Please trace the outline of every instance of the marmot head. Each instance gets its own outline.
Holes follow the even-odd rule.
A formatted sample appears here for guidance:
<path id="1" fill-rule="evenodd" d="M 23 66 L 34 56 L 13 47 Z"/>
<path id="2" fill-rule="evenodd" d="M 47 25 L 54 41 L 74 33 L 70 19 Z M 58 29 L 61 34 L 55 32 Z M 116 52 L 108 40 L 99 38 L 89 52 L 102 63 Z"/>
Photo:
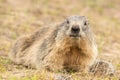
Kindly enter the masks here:
<path id="1" fill-rule="evenodd" d="M 66 30 L 66 35 L 68 35 L 68 36 L 73 38 L 77 38 L 85 36 L 85 32 L 87 31 L 89 27 L 88 28 L 88 23 L 87 19 L 83 16 L 70 16 L 72 17 L 68 17 L 66 21 L 66 26 L 63 27 L 66 27 L 67 31 Z"/>
<path id="2" fill-rule="evenodd" d="M 58 30 L 57 36 L 56 38 L 56 42 L 59 44 L 58 42 L 60 42 L 65 45 L 67 46 L 67 45 L 71 46 L 76 45 L 74 46 L 78 46 L 80 47 L 81 42 L 82 44 L 86 44 L 87 43 L 89 45 L 93 44 L 94 42 L 95 44 L 94 39 L 94 38 L 91 30 L 89 26 L 87 18 L 83 16 L 71 16 L 65 19 L 65 20 L 60 26 Z"/>
<path id="3" fill-rule="evenodd" d="M 82 16 L 71 16 L 69 17 L 65 20 L 60 28 L 60 31 L 59 32 L 63 34 L 66 38 L 77 39 L 88 37 L 89 34 L 91 34 L 91 30 L 90 32 L 88 21 L 86 17 Z"/>

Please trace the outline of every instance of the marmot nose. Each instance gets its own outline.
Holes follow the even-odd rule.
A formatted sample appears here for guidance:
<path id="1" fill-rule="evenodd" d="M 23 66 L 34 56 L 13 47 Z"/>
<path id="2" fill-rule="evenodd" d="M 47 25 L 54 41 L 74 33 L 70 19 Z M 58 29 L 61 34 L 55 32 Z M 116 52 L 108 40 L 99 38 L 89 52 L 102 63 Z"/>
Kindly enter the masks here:
<path id="1" fill-rule="evenodd" d="M 71 32 L 76 34 L 79 33 L 80 29 L 79 26 L 74 26 L 71 28 Z"/>

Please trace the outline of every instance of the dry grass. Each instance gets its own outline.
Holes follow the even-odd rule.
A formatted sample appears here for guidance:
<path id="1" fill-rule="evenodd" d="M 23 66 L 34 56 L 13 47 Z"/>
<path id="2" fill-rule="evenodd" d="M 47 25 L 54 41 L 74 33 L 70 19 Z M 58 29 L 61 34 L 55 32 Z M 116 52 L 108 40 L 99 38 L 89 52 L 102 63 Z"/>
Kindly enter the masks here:
<path id="1" fill-rule="evenodd" d="M 42 80 L 46 79 L 46 75 L 54 75 L 53 73 L 49 73 L 45 71 L 41 72 L 37 72 L 36 70 L 27 69 L 21 66 L 17 66 L 12 63 L 7 59 L 2 57 L 2 56 L 6 57 L 11 47 L 11 46 L 15 39 L 22 35 L 31 33 L 32 32 L 36 30 L 40 27 L 53 22 L 58 22 L 62 21 L 66 17 L 72 15 L 84 15 L 88 17 L 90 21 L 91 25 L 92 28 L 96 36 L 96 40 L 98 45 L 99 53 L 99 58 L 112 62 L 113 64 L 116 68 L 116 73 L 115 77 L 112 78 L 112 80 L 116 80 L 120 79 L 120 11 L 120 1 L 118 0 L 90 0 L 92 1 L 86 0 L 0 0 L 0 56 L 1 54 L 0 61 L 0 80 Z M 71 74 L 70 77 L 71 77 L 75 80 L 88 80 L 93 79 L 91 76 L 86 75 L 83 77 L 78 76 L 78 74 Z M 94 76 L 94 80 L 109 80 L 109 78 L 108 77 L 104 77 L 100 78 L 95 77 Z M 53 80 L 52 77 L 47 80 Z"/>

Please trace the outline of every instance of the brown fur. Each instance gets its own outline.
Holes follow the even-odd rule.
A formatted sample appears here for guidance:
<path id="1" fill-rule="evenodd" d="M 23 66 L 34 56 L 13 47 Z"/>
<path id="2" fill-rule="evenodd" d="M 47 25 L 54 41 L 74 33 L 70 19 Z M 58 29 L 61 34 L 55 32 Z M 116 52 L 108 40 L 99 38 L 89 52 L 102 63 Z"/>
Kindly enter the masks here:
<path id="1" fill-rule="evenodd" d="M 61 24 L 56 24 L 43 27 L 42 27 L 36 32 L 30 35 L 19 38 L 15 43 L 9 55 L 11 60 L 17 64 L 21 64 L 25 66 L 29 66 L 33 68 L 42 69 L 44 68 L 52 71 L 57 70 L 70 69 L 80 71 L 88 70 L 88 69 L 94 62 L 97 56 L 97 48 L 96 44 L 94 40 L 94 37 L 87 23 L 87 29 L 83 31 L 81 31 L 81 37 L 79 38 L 74 38 L 74 39 L 67 35 L 68 34 L 70 34 L 70 30 L 69 30 L 71 25 L 79 25 L 81 30 L 86 26 L 83 25 L 85 20 L 86 21 L 87 21 L 85 17 L 79 16 L 73 16 L 68 18 Z M 66 26 L 68 25 L 66 21 L 69 20 L 70 20 L 69 28 L 68 30 Z"/>

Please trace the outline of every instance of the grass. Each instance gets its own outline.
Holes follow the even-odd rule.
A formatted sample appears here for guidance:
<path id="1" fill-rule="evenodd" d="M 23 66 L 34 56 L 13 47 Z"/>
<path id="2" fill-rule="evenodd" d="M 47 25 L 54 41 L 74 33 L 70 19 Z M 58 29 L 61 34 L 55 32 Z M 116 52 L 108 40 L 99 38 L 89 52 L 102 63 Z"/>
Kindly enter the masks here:
<path id="1" fill-rule="evenodd" d="M 90 0 L 63 0 L 0 0 L 0 80 L 45 80 L 47 74 L 50 74 L 49 80 L 53 80 L 52 76 L 55 74 L 44 71 L 40 72 L 36 72 L 38 71 L 32 69 L 28 69 L 22 66 L 14 65 L 6 56 L 9 52 L 13 42 L 20 36 L 22 35 L 29 34 L 36 30 L 40 27 L 54 22 L 62 22 L 65 18 L 66 17 L 72 15 L 83 15 L 88 17 L 93 31 L 95 34 L 96 41 L 98 45 L 99 54 L 98 58 L 100 58 L 112 62 L 116 68 L 116 75 L 110 80 L 116 80 L 120 79 L 120 35 L 119 37 L 120 31 L 120 17 L 119 13 L 120 9 L 119 0 Z M 93 78 L 90 76 L 86 76 L 86 75 L 83 77 L 79 75 L 79 76 L 75 73 L 74 73 L 69 76 L 71 77 L 75 80 L 89 80 Z M 107 77 L 98 78 L 100 77 L 94 77 L 95 80 L 109 80 L 109 78 Z"/>

